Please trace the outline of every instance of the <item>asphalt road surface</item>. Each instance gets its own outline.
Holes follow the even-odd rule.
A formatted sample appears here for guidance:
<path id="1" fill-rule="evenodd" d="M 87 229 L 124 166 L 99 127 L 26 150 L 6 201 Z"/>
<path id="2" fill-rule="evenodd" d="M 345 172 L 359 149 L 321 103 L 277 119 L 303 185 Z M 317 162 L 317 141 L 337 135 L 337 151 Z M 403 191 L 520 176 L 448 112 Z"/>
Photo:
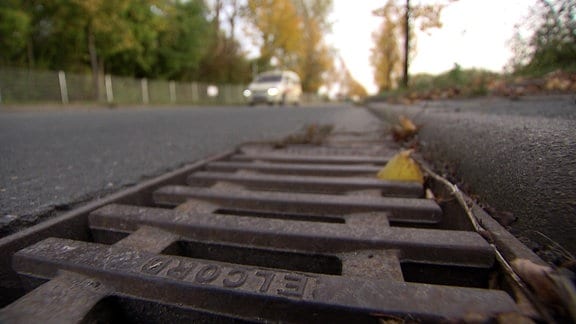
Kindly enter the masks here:
<path id="1" fill-rule="evenodd" d="M 460 101 L 426 102 L 408 106 L 398 105 L 372 104 L 372 108 L 381 116 L 395 123 L 399 114 L 406 115 L 422 126 L 419 134 L 420 150 L 439 167 L 447 167 L 447 173 L 455 175 L 466 188 L 498 212 L 512 212 L 517 219 L 511 226 L 512 232 L 526 239 L 525 243 L 552 244 L 544 235 L 576 254 L 576 111 L 575 96 L 560 96 L 556 97 L 521 98 L 515 101 L 499 98 L 490 98 Z"/>
<path id="2" fill-rule="evenodd" d="M 364 110 L 343 106 L 293 108 L 245 107 L 199 107 L 128 109 L 94 109 L 89 111 L 5 112 L 0 114 L 0 224 L 37 223 L 39 215 L 45 217 L 51 213 L 72 208 L 74 204 L 104 195 L 140 181 L 186 164 L 232 149 L 240 143 L 251 141 L 276 140 L 302 129 L 307 124 L 360 124 L 377 120 Z"/>
<path id="3" fill-rule="evenodd" d="M 352 130 L 363 130 L 368 124 L 379 126 L 378 121 L 364 110 L 341 106 L 273 109 L 266 107 L 228 107 L 127 109 L 22 113 L 0 113 L 0 223 L 13 223 L 14 219 L 35 222 L 38 216 L 71 208 L 77 203 L 103 195 L 180 166 L 233 148 L 242 142 L 279 139 L 312 123 L 346 125 Z M 480 200 L 500 212 L 511 212 L 518 219 L 510 228 L 527 243 L 542 242 L 543 233 L 576 255 L 576 106 L 573 96 L 522 99 L 517 101 L 493 98 L 461 101 L 427 102 L 409 106 L 372 104 L 371 109 L 384 119 L 394 122 L 399 114 L 406 114 L 423 127 L 419 133 L 421 152 L 435 162 L 436 167 L 448 167 L 448 176 L 455 176 L 468 192 L 478 196 Z"/>

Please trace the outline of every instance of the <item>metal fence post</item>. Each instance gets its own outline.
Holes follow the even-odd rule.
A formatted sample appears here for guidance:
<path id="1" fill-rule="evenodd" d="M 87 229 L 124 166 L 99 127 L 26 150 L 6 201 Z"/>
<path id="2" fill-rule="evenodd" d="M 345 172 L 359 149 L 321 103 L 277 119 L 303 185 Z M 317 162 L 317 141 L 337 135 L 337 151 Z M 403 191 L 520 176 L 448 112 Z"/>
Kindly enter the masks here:
<path id="1" fill-rule="evenodd" d="M 108 103 L 112 103 L 114 99 L 112 84 L 112 80 L 111 75 L 105 75 L 105 81 L 106 95 L 107 101 Z"/>
<path id="2" fill-rule="evenodd" d="M 142 97 L 142 101 L 144 104 L 148 104 L 149 102 L 149 96 L 148 83 L 146 78 L 142 78 L 144 79 L 141 79 L 141 87 Z"/>
<path id="3" fill-rule="evenodd" d="M 69 100 L 68 93 L 66 78 L 65 72 L 63 71 L 59 71 L 58 74 L 60 92 L 62 104 L 68 104 Z"/>
<path id="4" fill-rule="evenodd" d="M 170 101 L 171 103 L 175 103 L 176 101 L 176 92 L 175 81 L 170 81 L 169 84 L 169 89 Z"/>

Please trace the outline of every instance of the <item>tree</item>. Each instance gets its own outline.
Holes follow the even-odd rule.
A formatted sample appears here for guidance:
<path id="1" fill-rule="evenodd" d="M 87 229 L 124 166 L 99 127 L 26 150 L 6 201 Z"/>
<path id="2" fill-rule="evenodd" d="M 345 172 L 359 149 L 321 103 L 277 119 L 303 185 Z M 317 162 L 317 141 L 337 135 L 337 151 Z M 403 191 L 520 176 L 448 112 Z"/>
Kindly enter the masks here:
<path id="1" fill-rule="evenodd" d="M 215 0 L 219 9 L 217 19 L 211 18 L 204 0 L 34 0 L 2 0 L 0 4 L 0 64 L 80 72 L 92 72 L 95 96 L 99 95 L 100 76 L 105 73 L 139 77 L 213 81 L 218 82 L 246 82 L 249 77 L 248 61 L 234 33 L 244 0 Z M 230 33 L 225 32 L 225 23 Z"/>
<path id="2" fill-rule="evenodd" d="M 324 74 L 331 69 L 333 61 L 332 52 L 328 45 L 324 41 L 323 35 L 330 31 L 331 26 L 328 20 L 328 16 L 332 9 L 332 0 L 301 0 L 297 2 L 297 6 L 302 22 L 303 30 L 301 47 L 299 55 L 298 65 L 296 71 L 301 76 L 303 90 L 307 92 L 317 92 L 324 82 Z"/>
<path id="3" fill-rule="evenodd" d="M 406 0 L 404 19 L 404 56 L 403 65 L 402 88 L 408 88 L 409 80 L 409 62 L 411 58 L 411 51 L 415 53 L 415 34 L 411 26 L 413 25 L 417 26 L 422 31 L 432 28 L 441 28 L 442 24 L 440 20 L 441 11 L 447 4 L 418 4 L 414 6 L 410 6 L 410 0 Z M 458 0 L 449 0 L 449 2 L 454 2 Z"/>
<path id="4" fill-rule="evenodd" d="M 190 80 L 195 77 L 199 70 L 202 59 L 207 55 L 210 44 L 214 39 L 209 23 L 205 17 L 206 11 L 206 7 L 202 1 L 188 1 L 186 2 L 177 2 L 170 6 L 170 10 L 165 13 L 165 20 L 166 28 L 159 35 L 158 40 L 157 61 L 153 71 L 153 75 L 165 78 L 174 79 L 185 79 Z"/>
<path id="5" fill-rule="evenodd" d="M 370 60 L 372 65 L 375 69 L 374 80 L 380 92 L 392 89 L 395 85 L 395 81 L 397 78 L 401 68 L 400 53 L 398 46 L 398 26 L 399 22 L 397 18 L 398 16 L 398 9 L 394 4 L 393 0 L 389 0 L 385 6 L 374 13 L 384 18 L 380 29 L 373 34 L 373 38 L 375 45 L 372 49 Z"/>
<path id="6" fill-rule="evenodd" d="M 211 40 L 206 46 L 208 49 L 201 62 L 197 80 L 219 83 L 248 83 L 251 77 L 250 69 L 250 65 L 240 43 L 236 38 L 236 29 L 242 10 L 246 10 L 240 0 L 218 0 L 212 3 L 213 16 L 209 32 L 212 35 Z"/>
<path id="7" fill-rule="evenodd" d="M 42 1 L 41 5 L 32 5 L 28 7 L 21 7 L 28 10 L 32 17 L 31 50 L 36 66 L 45 68 L 78 71 L 84 71 L 88 65 L 92 72 L 94 88 L 94 95 L 97 99 L 99 92 L 99 86 L 98 75 L 104 72 L 106 63 L 114 56 L 124 52 L 137 49 L 139 45 L 129 19 L 134 4 L 128 0 L 109 1 L 103 0 L 54 0 L 50 1 Z M 142 6 L 148 5 L 148 11 L 153 0 L 140 2 Z"/>
<path id="8" fill-rule="evenodd" d="M 0 63 L 15 62 L 21 66 L 25 63 L 23 59 L 27 56 L 22 54 L 26 53 L 29 38 L 31 31 L 31 18 L 29 14 L 23 10 L 19 9 L 16 3 L 11 5 L 7 2 L 0 6 L 0 48 L 2 49 L 0 52 Z"/>
<path id="9" fill-rule="evenodd" d="M 31 28 L 29 40 L 29 66 L 31 67 L 63 70 L 82 71 L 86 70 L 86 57 L 87 45 L 83 20 L 76 6 L 70 5 L 70 1 L 64 0 L 56 0 L 52 1 L 46 1 L 40 6 L 29 6 L 22 5 L 20 8 L 28 13 L 31 18 Z"/>
<path id="10" fill-rule="evenodd" d="M 338 54 L 333 55 L 337 57 L 328 74 L 331 82 L 327 82 L 327 92 L 333 92 L 335 89 L 338 93 L 338 96 L 342 98 L 364 98 L 368 95 L 366 90 L 352 75 L 341 56 Z"/>
<path id="11" fill-rule="evenodd" d="M 147 0 L 149 1 L 131 1 L 127 9 L 125 18 L 128 26 L 135 39 L 135 46 L 112 55 L 104 61 L 107 72 L 127 76 L 134 76 L 139 78 L 146 77 L 154 77 L 158 75 L 162 75 L 165 73 L 157 73 L 158 54 L 160 46 L 159 39 L 163 33 L 165 33 L 169 26 L 167 19 L 169 14 L 171 15 L 174 10 L 164 2 Z"/>
<path id="12" fill-rule="evenodd" d="M 68 13 L 67 6 L 72 7 L 77 15 L 73 16 L 68 16 L 66 20 L 76 20 L 77 24 L 84 30 L 93 78 L 93 82 L 95 98 L 98 98 L 99 90 L 98 74 L 104 71 L 104 64 L 107 59 L 116 54 L 134 48 L 137 44 L 134 34 L 125 18 L 127 12 L 130 6 L 130 0 L 109 1 L 103 0 L 69 0 L 69 4 L 60 7 L 62 13 Z M 119 34 L 119 30 L 125 31 Z"/>
<path id="13" fill-rule="evenodd" d="M 404 5 L 399 4 L 396 0 L 388 0 L 385 6 L 372 13 L 385 19 L 379 30 L 374 37 L 375 45 L 372 56 L 372 64 L 375 68 L 375 73 L 387 73 L 383 76 L 375 76 L 376 82 L 382 90 L 391 88 L 397 78 L 397 65 L 401 55 L 398 46 L 398 39 L 401 34 L 404 40 L 402 66 L 402 86 L 407 88 L 409 80 L 409 62 L 415 51 L 415 36 L 414 27 L 418 27 L 422 31 L 432 28 L 440 28 L 442 25 L 440 19 L 441 11 L 448 3 L 436 4 L 425 4 L 419 3 L 411 5 L 410 0 L 406 0 Z M 448 0 L 449 4 L 458 0 Z M 397 40 L 391 40 L 392 37 Z"/>
<path id="14" fill-rule="evenodd" d="M 260 48 L 260 57 L 257 61 L 260 69 L 267 69 L 271 67 L 271 59 L 277 61 L 277 66 L 295 71 L 300 75 L 304 91 L 311 92 L 316 92 L 324 81 L 324 74 L 329 70 L 332 63 L 331 50 L 324 41 L 324 36 L 330 29 L 330 24 L 328 20 L 328 16 L 332 9 L 332 0 L 248 0 L 244 15 L 252 28 L 249 33 Z"/>
<path id="15" fill-rule="evenodd" d="M 575 59 L 576 55 L 576 0 L 538 0 L 533 8 L 525 26 L 520 26 L 516 26 L 516 34 L 513 43 L 514 57 L 511 62 L 516 73 L 541 74 L 563 68 L 576 69 Z M 527 42 L 520 35 L 520 27 L 524 27 L 533 33 Z"/>
<path id="16" fill-rule="evenodd" d="M 248 83 L 251 78 L 250 65 L 242 51 L 241 46 L 237 40 L 226 35 L 221 31 L 219 31 L 216 39 L 212 41 L 207 53 L 203 58 L 201 62 L 198 75 L 197 80 L 218 83 Z"/>
<path id="17" fill-rule="evenodd" d="M 245 17 L 254 28 L 251 33 L 254 39 L 259 46 L 260 50 L 260 56 L 263 61 L 268 63 L 274 58 L 280 66 L 290 69 L 295 69 L 297 65 L 298 54 L 302 40 L 302 26 L 301 21 L 293 1 L 289 0 L 248 0 Z"/>

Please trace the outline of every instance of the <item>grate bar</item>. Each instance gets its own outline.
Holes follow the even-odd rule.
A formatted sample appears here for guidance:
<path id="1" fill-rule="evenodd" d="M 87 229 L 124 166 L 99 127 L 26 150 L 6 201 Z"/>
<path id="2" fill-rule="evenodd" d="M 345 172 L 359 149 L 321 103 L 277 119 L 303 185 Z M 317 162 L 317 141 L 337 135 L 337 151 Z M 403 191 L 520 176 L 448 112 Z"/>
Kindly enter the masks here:
<path id="1" fill-rule="evenodd" d="M 306 163 L 313 164 L 311 163 L 326 164 L 370 164 L 383 165 L 387 163 L 390 157 L 362 156 L 338 155 L 309 155 L 280 153 L 247 153 L 245 154 L 239 154 L 231 156 L 231 161 L 241 161 L 245 162 L 258 161 L 293 163 Z"/>
<path id="2" fill-rule="evenodd" d="M 182 186 L 165 186 L 154 192 L 154 199 L 156 203 L 163 205 L 176 205 L 186 202 L 186 200 L 195 198 L 217 204 L 225 208 L 242 208 L 260 210 L 280 210 L 293 213 L 320 213 L 340 215 L 348 213 L 357 213 L 379 211 L 389 212 L 389 221 L 434 224 L 440 222 L 442 212 L 440 208 L 433 200 L 390 197 L 346 196 L 311 194 L 244 191 L 235 191 L 207 188 L 197 188 Z"/>
<path id="3" fill-rule="evenodd" d="M 303 175 L 332 176 L 344 176 L 373 175 L 375 174 L 382 168 L 377 166 L 363 165 L 337 165 L 315 164 L 278 163 L 273 163 L 257 162 L 253 163 L 245 162 L 218 162 L 207 163 L 206 170 L 210 171 L 227 172 L 233 172 L 239 170 L 248 170 L 267 173 Z"/>
<path id="4" fill-rule="evenodd" d="M 24 249 L 15 255 L 15 269 L 33 276 L 37 275 L 54 274 L 63 269 L 79 273 L 101 281 L 105 284 L 110 280 L 118 294 L 125 294 L 141 299 L 149 299 L 222 314 L 228 314 L 249 320 L 268 321 L 289 320 L 292 316 L 285 313 L 296 313 L 299 321 L 317 321 L 317 313 L 324 320 L 343 314 L 414 314 L 410 317 L 424 320 L 462 318 L 469 314 L 493 314 L 518 311 L 513 301 L 505 292 L 478 289 L 397 282 L 388 280 L 368 280 L 361 278 L 283 271 L 265 268 L 241 266 L 234 264 L 173 256 L 159 255 L 137 249 L 60 239 L 51 238 Z"/>
<path id="5" fill-rule="evenodd" d="M 491 219 L 477 212 L 488 232 L 476 233 L 469 217 L 469 205 L 453 198 L 452 186 L 431 171 L 425 184 L 380 181 L 374 175 L 398 148 L 374 132 L 331 134 L 322 145 L 249 143 L 232 152 L 175 171 L 53 219 L 36 227 L 0 241 L 0 305 L 0 322 L 104 323 L 109 322 L 286 322 L 349 323 L 502 321 L 501 314 L 523 317 L 519 306 L 526 298 L 513 287 L 498 255 L 525 256 L 531 252 Z M 436 196 L 437 200 L 423 198 L 425 189 Z M 494 238 L 493 245 L 485 238 Z"/>
<path id="6" fill-rule="evenodd" d="M 477 233 L 461 231 L 451 231 L 388 227 L 382 216 L 364 215 L 354 215 L 349 217 L 363 217 L 361 221 L 350 221 L 346 224 L 316 223 L 312 226 L 307 222 L 255 218 L 213 214 L 195 214 L 174 210 L 116 205 L 109 205 L 93 212 L 90 216 L 90 228 L 98 230 L 108 230 L 127 233 L 137 230 L 141 225 L 153 226 L 167 230 L 192 240 L 202 240 L 217 241 L 302 251 L 331 253 L 344 252 L 365 249 L 398 249 L 402 251 L 401 259 L 408 260 L 485 267 L 492 267 L 494 260 L 493 251 L 485 240 Z"/>
<path id="7" fill-rule="evenodd" d="M 357 190 L 376 189 L 381 191 L 383 195 L 419 198 L 423 195 L 422 185 L 414 182 L 386 181 L 371 178 L 331 177 L 304 176 L 284 175 L 250 174 L 217 172 L 197 172 L 188 177 L 187 183 L 192 186 L 210 186 L 220 181 L 243 185 L 252 189 L 271 190 L 279 190 L 305 192 L 326 193 L 334 194 L 345 193 Z"/>
<path id="8" fill-rule="evenodd" d="M 24 297 L 19 299 L 15 302 L 0 310 L 0 322 L 5 323 L 81 323 L 86 316 L 98 303 L 102 299 L 112 292 L 109 288 L 92 278 L 72 272 L 65 272 L 34 290 Z"/>

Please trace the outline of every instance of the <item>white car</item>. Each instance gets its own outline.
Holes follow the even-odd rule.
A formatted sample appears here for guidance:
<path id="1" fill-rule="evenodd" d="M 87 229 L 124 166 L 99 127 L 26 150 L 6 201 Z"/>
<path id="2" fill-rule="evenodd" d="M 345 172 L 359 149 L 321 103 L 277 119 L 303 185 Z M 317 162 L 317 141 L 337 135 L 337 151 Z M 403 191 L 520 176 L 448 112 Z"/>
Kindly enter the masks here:
<path id="1" fill-rule="evenodd" d="M 280 104 L 278 105 L 291 104 L 298 105 L 302 94 L 302 90 L 299 76 L 295 72 L 289 71 L 270 71 L 259 74 L 255 79 L 243 93 L 244 96 L 250 105 L 253 105 L 257 103 Z"/>

